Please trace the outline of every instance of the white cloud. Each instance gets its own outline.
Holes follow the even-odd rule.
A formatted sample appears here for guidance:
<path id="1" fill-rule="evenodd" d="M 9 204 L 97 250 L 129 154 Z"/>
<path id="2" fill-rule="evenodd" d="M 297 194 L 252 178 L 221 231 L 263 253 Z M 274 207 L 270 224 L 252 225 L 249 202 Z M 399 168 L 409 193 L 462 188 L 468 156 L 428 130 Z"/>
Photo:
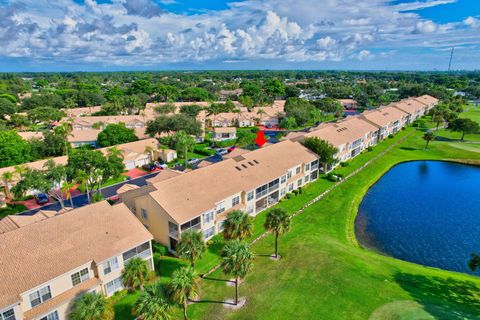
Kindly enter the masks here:
<path id="1" fill-rule="evenodd" d="M 173 3 L 175 0 L 162 0 L 159 5 L 150 0 L 115 0 L 110 3 L 100 4 L 92 0 L 86 0 L 84 6 L 69 0 L 50 1 L 46 0 L 13 0 L 0 7 L 0 57 L 24 57 L 32 60 L 97 63 L 108 65 L 126 65 L 145 66 L 176 62 L 232 62 L 254 60 L 274 60 L 299 62 L 308 61 L 337 61 L 355 59 L 364 61 L 372 58 L 375 51 L 375 58 L 389 57 L 394 54 L 382 54 L 381 50 L 400 54 L 405 47 L 429 48 L 440 48 L 463 43 L 470 46 L 480 45 L 479 35 L 464 33 L 465 28 L 478 26 L 480 21 L 472 16 L 458 23 L 440 24 L 422 18 L 417 14 L 403 11 L 434 6 L 455 2 L 451 0 L 420 1 L 390 5 L 384 0 L 342 0 L 342 10 L 338 10 L 338 3 L 334 0 L 250 0 L 230 3 L 227 10 L 210 11 L 188 16 L 164 11 L 162 3 Z"/>

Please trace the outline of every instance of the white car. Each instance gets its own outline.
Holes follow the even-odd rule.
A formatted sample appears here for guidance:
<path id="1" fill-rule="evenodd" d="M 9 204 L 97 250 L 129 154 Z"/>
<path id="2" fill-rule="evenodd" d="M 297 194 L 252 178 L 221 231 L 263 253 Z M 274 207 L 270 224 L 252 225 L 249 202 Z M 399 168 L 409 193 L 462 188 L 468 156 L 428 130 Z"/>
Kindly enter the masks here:
<path id="1" fill-rule="evenodd" d="M 216 154 L 222 156 L 228 154 L 228 150 L 226 149 L 218 149 L 216 152 Z"/>
<path id="2" fill-rule="evenodd" d="M 191 165 L 195 164 L 199 162 L 199 159 L 195 158 L 190 158 L 192 159 L 188 159 L 187 164 Z"/>

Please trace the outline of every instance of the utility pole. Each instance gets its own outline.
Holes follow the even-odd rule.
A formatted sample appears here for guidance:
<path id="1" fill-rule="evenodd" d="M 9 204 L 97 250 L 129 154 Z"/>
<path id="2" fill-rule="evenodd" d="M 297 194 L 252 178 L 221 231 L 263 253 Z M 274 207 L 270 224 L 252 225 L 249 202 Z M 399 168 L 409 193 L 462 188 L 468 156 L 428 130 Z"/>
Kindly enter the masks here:
<path id="1" fill-rule="evenodd" d="M 449 62 L 448 71 L 449 73 L 451 69 L 451 65 L 454 51 L 454 47 L 452 47 L 450 58 Z"/>

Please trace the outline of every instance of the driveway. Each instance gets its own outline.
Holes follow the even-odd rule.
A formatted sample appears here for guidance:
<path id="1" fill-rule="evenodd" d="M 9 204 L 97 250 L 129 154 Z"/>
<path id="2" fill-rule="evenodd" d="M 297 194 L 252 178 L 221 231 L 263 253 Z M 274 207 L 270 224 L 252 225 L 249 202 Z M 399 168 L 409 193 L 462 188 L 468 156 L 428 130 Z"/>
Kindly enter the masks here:
<path id="1" fill-rule="evenodd" d="M 127 180 L 123 182 L 100 189 L 104 198 L 110 198 L 116 195 L 116 191 L 125 184 L 131 184 L 139 186 L 143 186 L 147 184 L 146 180 L 151 178 L 157 175 L 160 171 L 147 174 L 142 176 L 134 179 Z M 18 215 L 32 215 L 36 213 L 40 210 L 53 210 L 58 211 L 61 209 L 61 205 L 57 202 L 54 202 L 41 207 L 25 211 Z M 72 197 L 75 209 L 76 208 L 84 206 L 88 204 L 87 194 L 83 193 Z M 65 206 L 70 208 L 70 200 L 65 200 Z"/>

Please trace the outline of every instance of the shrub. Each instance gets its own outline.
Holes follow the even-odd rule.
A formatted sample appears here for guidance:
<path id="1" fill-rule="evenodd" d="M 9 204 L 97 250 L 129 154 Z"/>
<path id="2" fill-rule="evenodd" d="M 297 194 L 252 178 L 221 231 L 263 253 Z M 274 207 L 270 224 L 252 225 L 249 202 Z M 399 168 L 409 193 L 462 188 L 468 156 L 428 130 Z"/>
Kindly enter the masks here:
<path id="1" fill-rule="evenodd" d="M 342 162 L 339 164 L 343 167 L 348 167 L 349 165 L 349 163 L 347 162 Z"/>
<path id="2" fill-rule="evenodd" d="M 395 136 L 392 134 L 391 134 L 387 137 L 390 139 L 391 139 Z"/>
<path id="3" fill-rule="evenodd" d="M 373 147 L 371 146 L 370 145 L 367 149 L 367 151 L 371 152 L 372 150 L 373 152 Z"/>
<path id="4" fill-rule="evenodd" d="M 303 190 L 301 186 L 298 190 L 298 194 L 302 194 L 303 192 Z"/>
<path id="5" fill-rule="evenodd" d="M 162 256 L 164 256 L 168 254 L 168 248 L 165 246 L 157 242 L 153 241 L 152 244 L 152 249 L 154 254 L 158 254 Z"/>
<path id="6" fill-rule="evenodd" d="M 236 142 L 236 140 L 227 140 L 223 141 L 217 141 L 213 142 L 214 146 L 217 148 L 222 148 L 229 147 L 235 144 Z"/>
<path id="7" fill-rule="evenodd" d="M 402 127 L 401 131 L 402 130 L 406 130 L 406 127 Z"/>
<path id="8" fill-rule="evenodd" d="M 298 191 L 300 190 L 296 189 L 294 191 L 293 189 L 293 194 L 296 195 L 300 192 Z"/>
<path id="9" fill-rule="evenodd" d="M 207 149 L 206 147 L 196 145 L 193 150 L 194 152 L 194 153 L 206 156 L 211 156 L 215 154 L 215 151 L 211 149 Z"/>

